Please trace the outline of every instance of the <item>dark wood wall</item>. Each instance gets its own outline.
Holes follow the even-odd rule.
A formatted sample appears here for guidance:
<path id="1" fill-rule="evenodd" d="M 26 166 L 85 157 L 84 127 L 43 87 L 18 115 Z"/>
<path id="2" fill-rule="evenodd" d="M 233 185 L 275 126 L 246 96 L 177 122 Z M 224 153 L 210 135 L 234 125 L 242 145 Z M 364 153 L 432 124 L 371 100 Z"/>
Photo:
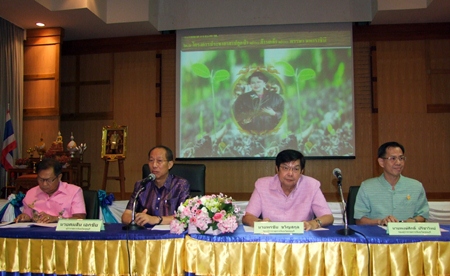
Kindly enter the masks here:
<path id="1" fill-rule="evenodd" d="M 356 158 L 348 160 L 331 159 L 327 160 L 307 160 L 305 173 L 321 181 L 323 191 L 329 201 L 338 201 L 338 192 L 332 172 L 338 166 L 344 174 L 343 188 L 345 193 L 350 185 L 358 185 L 365 179 L 382 173 L 376 161 L 376 150 L 380 144 L 389 140 L 396 140 L 405 146 L 408 159 L 404 174 L 420 180 L 424 185 L 431 200 L 450 199 L 449 167 L 450 159 L 450 34 L 450 24 L 428 24 L 420 25 L 354 26 L 354 56 L 356 147 Z M 141 179 L 141 165 L 146 162 L 147 150 L 155 144 L 164 144 L 175 150 L 175 35 L 168 35 L 65 42 L 62 47 L 61 70 L 61 130 L 66 144 L 72 131 L 77 143 L 87 143 L 88 147 L 84 159 L 92 164 L 92 189 L 100 189 L 103 177 L 104 163 L 100 156 L 102 127 L 115 123 L 128 126 L 127 156 L 125 162 L 126 191 L 130 194 L 135 181 Z M 241 200 L 248 200 L 256 178 L 274 173 L 274 160 L 209 160 L 203 162 L 207 165 L 206 193 L 222 192 Z M 119 192 L 119 182 L 108 181 L 107 192 Z M 111 174 L 117 174 L 117 168 L 113 163 L 109 169 Z"/>

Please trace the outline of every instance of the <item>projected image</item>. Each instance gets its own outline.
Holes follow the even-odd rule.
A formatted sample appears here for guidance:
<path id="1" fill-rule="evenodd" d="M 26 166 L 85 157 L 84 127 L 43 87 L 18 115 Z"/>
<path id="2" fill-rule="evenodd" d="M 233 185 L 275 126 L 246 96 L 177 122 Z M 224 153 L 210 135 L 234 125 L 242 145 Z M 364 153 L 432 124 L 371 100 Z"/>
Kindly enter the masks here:
<path id="1" fill-rule="evenodd" d="M 281 91 L 280 85 L 276 79 L 269 81 L 269 76 L 261 71 L 256 71 L 248 77 L 248 86 L 241 83 L 234 86 L 234 90 L 237 97 L 233 105 L 233 117 L 236 121 L 240 129 L 251 134 L 258 134 L 263 135 L 275 131 L 280 123 L 285 110 L 284 107 L 284 98 L 280 95 Z"/>
<path id="2" fill-rule="evenodd" d="M 280 33 L 278 40 L 274 40 L 273 34 L 256 34 L 253 38 L 261 43 L 262 36 L 270 37 L 273 44 L 262 42 L 264 46 L 252 44 L 231 49 L 228 43 L 224 43 L 222 36 L 207 37 L 215 43 L 198 43 L 206 37 L 187 37 L 182 41 L 184 47 L 180 54 L 180 79 L 178 113 L 179 128 L 177 134 L 177 158 L 273 158 L 281 150 L 289 148 L 301 150 L 307 157 L 343 157 L 354 156 L 354 130 L 352 50 L 350 46 L 324 46 L 323 43 L 330 42 L 330 36 L 326 39 L 319 33 L 323 41 L 316 40 L 306 45 L 286 41 Z M 228 41 L 250 41 L 248 36 L 234 36 Z"/>

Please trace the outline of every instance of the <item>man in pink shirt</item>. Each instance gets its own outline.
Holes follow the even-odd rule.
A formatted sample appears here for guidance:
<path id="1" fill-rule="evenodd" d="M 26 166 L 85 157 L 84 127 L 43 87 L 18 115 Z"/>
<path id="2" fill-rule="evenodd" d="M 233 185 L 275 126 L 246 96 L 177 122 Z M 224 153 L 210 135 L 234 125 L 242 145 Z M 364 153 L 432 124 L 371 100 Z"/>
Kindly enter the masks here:
<path id="1" fill-rule="evenodd" d="M 312 177 L 303 175 L 306 161 L 304 157 L 299 151 L 293 150 L 284 150 L 279 153 L 276 158 L 276 170 L 277 174 L 273 176 L 260 178 L 256 181 L 254 190 L 251 197 L 244 216 L 242 220 L 245 225 L 254 226 L 254 221 L 283 221 L 287 222 L 298 221 L 303 221 L 305 230 L 316 229 L 333 224 L 334 218 L 323 194 L 320 189 L 320 182 Z"/>
<path id="2" fill-rule="evenodd" d="M 34 221 L 40 223 L 52 223 L 56 222 L 61 218 L 85 219 L 86 213 L 84 199 L 82 189 L 75 185 L 61 182 L 62 172 L 62 166 L 56 159 L 45 159 L 37 165 L 37 178 L 38 186 L 34 187 L 27 192 L 23 202 L 24 208 L 23 213 L 18 216 L 15 221 L 20 222 Z"/>

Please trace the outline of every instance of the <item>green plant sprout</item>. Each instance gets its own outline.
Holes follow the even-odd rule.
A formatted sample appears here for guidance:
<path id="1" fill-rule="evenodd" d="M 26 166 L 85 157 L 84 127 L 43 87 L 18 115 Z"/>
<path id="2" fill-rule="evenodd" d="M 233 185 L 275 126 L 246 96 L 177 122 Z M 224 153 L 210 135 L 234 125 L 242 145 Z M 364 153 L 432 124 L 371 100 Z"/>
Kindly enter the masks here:
<path id="1" fill-rule="evenodd" d="M 214 107 L 216 106 L 215 99 L 215 86 L 217 85 L 218 86 L 220 82 L 221 82 L 230 78 L 230 73 L 226 70 L 219 70 L 215 72 L 213 71 L 215 70 L 210 70 L 205 64 L 199 63 L 197 63 L 192 65 L 192 72 L 196 75 L 203 78 L 209 79 L 210 84 L 211 88 L 212 100 L 213 125 L 213 130 L 215 134 L 216 130 L 216 126 L 217 122 L 216 115 L 216 110 L 218 110 Z"/>

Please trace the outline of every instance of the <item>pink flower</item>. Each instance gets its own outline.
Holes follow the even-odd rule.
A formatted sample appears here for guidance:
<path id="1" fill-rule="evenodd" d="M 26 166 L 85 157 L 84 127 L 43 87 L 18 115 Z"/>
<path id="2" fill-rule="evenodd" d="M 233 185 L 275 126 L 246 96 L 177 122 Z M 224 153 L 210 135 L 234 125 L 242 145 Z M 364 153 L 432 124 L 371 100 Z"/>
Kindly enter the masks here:
<path id="1" fill-rule="evenodd" d="M 186 225 L 185 224 L 178 221 L 178 220 L 175 219 L 171 221 L 170 226 L 170 233 L 179 234 L 183 233 L 185 229 Z"/>
<path id="2" fill-rule="evenodd" d="M 222 194 L 216 195 L 209 195 L 187 199 L 177 210 L 174 215 L 174 221 L 170 225 L 171 233 L 182 233 L 187 227 L 189 225 L 196 228 L 200 233 L 204 233 L 209 229 L 218 229 L 221 233 L 233 232 L 238 228 L 237 218 L 241 216 L 241 212 L 239 208 L 233 205 L 233 199 Z"/>
<path id="3" fill-rule="evenodd" d="M 217 222 L 221 220 L 223 217 L 224 216 L 222 212 L 217 212 L 219 213 L 215 213 L 213 217 L 213 220 Z"/>
<path id="4" fill-rule="evenodd" d="M 223 220 L 218 223 L 218 228 L 222 233 L 226 233 L 228 232 L 232 233 L 233 232 L 237 229 L 238 225 L 237 221 L 235 216 L 230 216 Z"/>

